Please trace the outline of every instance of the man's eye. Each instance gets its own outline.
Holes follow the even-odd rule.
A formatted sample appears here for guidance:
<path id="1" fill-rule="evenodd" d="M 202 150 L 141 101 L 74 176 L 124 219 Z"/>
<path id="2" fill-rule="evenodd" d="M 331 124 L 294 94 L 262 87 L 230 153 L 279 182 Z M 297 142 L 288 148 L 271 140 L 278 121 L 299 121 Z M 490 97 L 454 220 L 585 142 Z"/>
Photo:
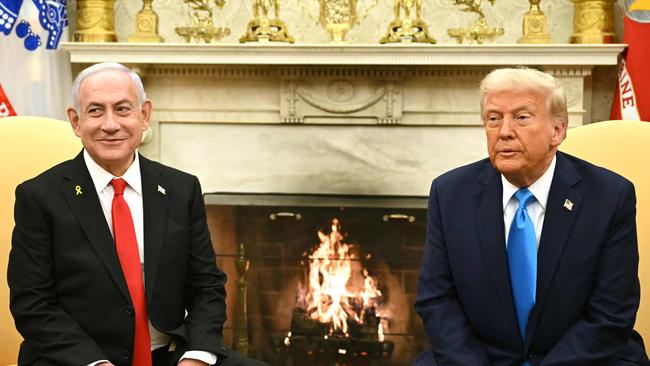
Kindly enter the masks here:
<path id="1" fill-rule="evenodd" d="M 526 120 L 530 118 L 530 115 L 526 114 L 521 114 L 517 116 L 517 119 L 522 120 Z"/>
<path id="2" fill-rule="evenodd" d="M 91 117 L 97 117 L 101 116 L 103 111 L 99 108 L 92 108 L 88 110 L 87 115 Z"/>
<path id="3" fill-rule="evenodd" d="M 116 108 L 116 113 L 121 116 L 127 116 L 131 114 L 132 113 L 132 109 L 130 107 L 126 106 L 120 106 Z"/>
<path id="4" fill-rule="evenodd" d="M 487 122 L 490 123 L 497 123 L 500 119 L 499 117 L 495 116 L 488 116 L 487 118 Z"/>

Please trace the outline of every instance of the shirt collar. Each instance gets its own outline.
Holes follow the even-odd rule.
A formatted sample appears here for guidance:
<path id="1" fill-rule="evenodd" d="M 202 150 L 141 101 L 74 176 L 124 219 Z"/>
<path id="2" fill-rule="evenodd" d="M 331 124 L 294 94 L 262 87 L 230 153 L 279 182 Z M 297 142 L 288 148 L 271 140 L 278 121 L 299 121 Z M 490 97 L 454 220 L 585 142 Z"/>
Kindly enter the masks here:
<path id="1" fill-rule="evenodd" d="M 543 175 L 528 187 L 527 187 L 544 210 L 545 210 L 556 165 L 556 156 L 554 155 L 551 163 Z M 516 191 L 520 188 L 510 183 L 501 173 L 501 177 L 503 189 L 503 205 L 504 211 L 506 206 Z"/>
<path id="2" fill-rule="evenodd" d="M 138 195 L 142 194 L 139 158 L 138 150 L 135 151 L 135 158 L 133 162 L 129 167 L 122 177 L 116 177 L 108 172 L 95 162 L 89 154 L 85 148 L 83 152 L 84 161 L 89 172 L 95 188 L 98 193 L 104 190 L 113 178 L 123 178 L 127 183 Z"/>

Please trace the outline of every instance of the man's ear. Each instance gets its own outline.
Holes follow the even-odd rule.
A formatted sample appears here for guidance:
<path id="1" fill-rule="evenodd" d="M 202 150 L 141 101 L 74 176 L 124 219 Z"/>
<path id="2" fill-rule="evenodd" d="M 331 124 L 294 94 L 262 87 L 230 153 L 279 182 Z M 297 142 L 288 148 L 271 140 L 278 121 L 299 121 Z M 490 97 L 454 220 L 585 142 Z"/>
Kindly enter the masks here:
<path id="1" fill-rule="evenodd" d="M 69 107 L 66 112 L 72 128 L 76 136 L 80 137 L 81 135 L 79 123 L 79 116 L 77 112 L 73 107 Z"/>
<path id="2" fill-rule="evenodd" d="M 149 121 L 151 114 L 152 107 L 152 103 L 148 98 L 143 104 L 141 111 L 142 119 L 142 131 L 146 130 L 149 126 Z"/>
<path id="3" fill-rule="evenodd" d="M 566 120 L 558 119 L 554 119 L 553 124 L 553 132 L 551 142 L 551 146 L 559 146 L 561 142 L 565 139 L 568 126 L 568 122 Z"/>

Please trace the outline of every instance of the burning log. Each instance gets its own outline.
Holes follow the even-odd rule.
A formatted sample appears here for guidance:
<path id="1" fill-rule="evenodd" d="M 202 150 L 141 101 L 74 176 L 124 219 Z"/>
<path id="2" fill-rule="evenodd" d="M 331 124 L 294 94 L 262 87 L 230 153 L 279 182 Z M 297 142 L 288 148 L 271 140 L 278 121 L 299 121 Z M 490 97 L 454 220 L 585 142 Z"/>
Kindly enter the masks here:
<path id="1" fill-rule="evenodd" d="M 390 359 L 394 346 L 393 342 L 384 340 L 382 320 L 382 294 L 375 279 L 371 277 L 366 269 L 358 270 L 359 260 L 351 251 L 352 245 L 344 242 L 345 235 L 340 231 L 341 227 L 338 219 L 333 219 L 330 232 L 319 231 L 318 235 L 321 242 L 308 256 L 309 267 L 307 285 L 298 288 L 297 304 L 292 313 L 291 330 L 283 342 L 286 349 L 301 365 L 309 363 L 314 366 L 312 357 L 318 356 L 319 361 L 323 356 L 342 365 L 348 364 L 349 360 L 355 360 L 355 364 L 359 364 L 358 360 Z M 356 287 L 351 284 L 354 275 L 364 280 L 356 282 L 363 283 Z"/>
<path id="2" fill-rule="evenodd" d="M 364 321 L 361 323 L 354 322 L 350 323 L 347 333 L 329 334 L 330 325 L 313 319 L 303 309 L 296 307 L 293 311 L 291 326 L 291 333 L 295 336 L 297 335 L 311 337 L 337 337 L 367 340 L 383 341 L 383 332 L 381 324 L 381 319 L 374 313 L 374 309 L 365 313 Z"/>
<path id="3" fill-rule="evenodd" d="M 312 319 L 330 325 L 329 334 L 341 333 L 346 335 L 356 323 L 363 324 L 367 311 L 372 310 L 373 315 L 381 308 L 382 294 L 378 287 L 375 279 L 371 277 L 365 268 L 359 269 L 360 263 L 357 256 L 352 252 L 353 245 L 344 242 L 345 236 L 342 232 L 339 219 L 332 219 L 331 230 L 328 234 L 322 230 L 318 232 L 320 242 L 307 257 L 309 265 L 306 284 L 298 289 L 297 306 L 303 308 L 308 316 Z"/>

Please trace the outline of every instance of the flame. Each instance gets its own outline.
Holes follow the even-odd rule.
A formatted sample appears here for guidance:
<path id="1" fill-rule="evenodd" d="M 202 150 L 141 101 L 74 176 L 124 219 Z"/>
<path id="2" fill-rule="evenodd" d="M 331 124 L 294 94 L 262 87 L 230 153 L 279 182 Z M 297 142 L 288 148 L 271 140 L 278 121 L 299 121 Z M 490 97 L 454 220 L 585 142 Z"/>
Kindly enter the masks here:
<path id="1" fill-rule="evenodd" d="M 299 287 L 298 305 L 304 306 L 311 318 L 330 325 L 330 333 L 339 332 L 347 335 L 348 329 L 348 321 L 362 323 L 367 309 L 377 307 L 382 296 L 375 280 L 371 277 L 366 269 L 360 271 L 363 278 L 363 284 L 360 288 L 353 285 L 351 280 L 355 272 L 353 264 L 357 262 L 355 255 L 351 253 L 352 245 L 344 242 L 345 236 L 340 230 L 340 224 L 338 219 L 333 219 L 330 233 L 318 232 L 320 243 L 308 256 L 309 261 L 308 288 Z M 362 305 L 361 310 L 355 310 L 360 303 Z"/>

